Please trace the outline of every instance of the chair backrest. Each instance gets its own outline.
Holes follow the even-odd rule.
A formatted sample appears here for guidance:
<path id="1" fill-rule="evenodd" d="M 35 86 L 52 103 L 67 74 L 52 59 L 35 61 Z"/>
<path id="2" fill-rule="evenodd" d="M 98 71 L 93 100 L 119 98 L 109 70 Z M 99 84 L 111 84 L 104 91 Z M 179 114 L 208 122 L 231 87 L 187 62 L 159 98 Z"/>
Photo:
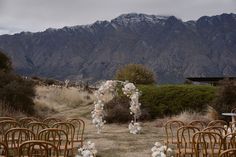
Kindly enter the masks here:
<path id="1" fill-rule="evenodd" d="M 193 120 L 195 121 L 191 121 L 188 125 L 194 126 L 199 128 L 200 130 L 204 129 L 207 125 L 208 124 L 204 121 L 198 120 Z"/>
<path id="2" fill-rule="evenodd" d="M 177 139 L 178 143 L 177 145 L 180 156 L 182 156 L 181 153 L 185 153 L 184 154 L 188 151 L 186 150 L 190 150 L 192 151 L 187 153 L 194 153 L 194 148 L 192 138 L 195 133 L 201 130 L 197 127 L 193 126 L 182 126 L 184 127 L 180 127 L 177 131 Z"/>
<path id="3" fill-rule="evenodd" d="M 231 148 L 233 149 L 228 149 L 222 152 L 219 157 L 236 157 L 236 148 Z"/>
<path id="4" fill-rule="evenodd" d="M 225 136 L 227 133 L 227 129 L 222 126 L 208 126 L 210 127 L 206 127 L 206 128 L 202 130 L 204 131 L 215 132 L 221 134 L 223 136 Z"/>
<path id="5" fill-rule="evenodd" d="M 200 132 L 196 132 L 193 136 L 193 141 L 195 153 L 197 157 L 202 156 L 218 156 L 224 149 L 224 140 L 221 134 L 215 132 L 201 131 Z"/>
<path id="6" fill-rule="evenodd" d="M 58 122 L 56 123 L 51 127 L 61 129 L 65 131 L 68 137 L 68 140 L 71 146 L 73 147 L 73 141 L 75 133 L 75 128 L 73 124 L 69 122 Z"/>
<path id="7" fill-rule="evenodd" d="M 20 125 L 17 121 L 13 120 L 2 120 L 4 121 L 0 121 L 0 141 L 4 141 L 4 136 L 7 131 L 12 128 L 20 127 Z"/>
<path id="8" fill-rule="evenodd" d="M 175 120 L 171 120 L 164 124 L 164 129 L 166 134 L 167 144 L 169 144 L 174 143 L 174 139 L 177 138 L 177 129 L 185 125 L 184 124 L 182 121 Z"/>
<path id="9" fill-rule="evenodd" d="M 232 132 L 236 132 L 236 121 L 232 122 L 229 123 L 229 127 L 231 131 Z"/>
<path id="10" fill-rule="evenodd" d="M 0 142 L 0 156 L 3 157 L 8 157 L 8 148 L 6 144 L 2 142 Z"/>
<path id="11" fill-rule="evenodd" d="M 17 156 L 18 152 L 18 147 L 19 149 L 20 144 L 26 141 L 33 140 L 35 139 L 35 135 L 31 130 L 24 128 L 15 128 L 8 130 L 5 134 L 5 142 L 9 149 L 13 149 L 12 154 L 13 152 L 14 156 Z"/>
<path id="12" fill-rule="evenodd" d="M 58 122 L 61 122 L 61 120 L 57 118 L 53 117 L 50 117 L 45 119 L 44 118 L 43 123 L 44 123 L 48 125 L 50 127 L 52 127 L 52 125 Z"/>
<path id="13" fill-rule="evenodd" d="M 230 133 L 225 136 L 224 135 L 225 145 L 226 143 L 225 147 L 226 149 L 235 148 L 236 148 L 236 133 L 234 132 L 235 133 Z"/>
<path id="14" fill-rule="evenodd" d="M 46 124 L 42 122 L 30 122 L 29 124 L 28 122 L 27 128 L 31 130 L 35 133 L 36 137 L 36 139 L 37 139 L 39 132 L 44 129 L 48 128 L 50 127 Z"/>
<path id="15" fill-rule="evenodd" d="M 72 123 L 75 127 L 75 132 L 74 141 L 76 142 L 80 142 L 81 144 L 81 146 L 83 146 L 84 136 L 85 124 L 84 120 L 78 118 L 75 118 L 71 119 L 67 119 L 68 122 Z"/>
<path id="16" fill-rule="evenodd" d="M 17 120 L 15 118 L 11 117 L 0 117 L 0 121 L 7 120 Z"/>
<path id="17" fill-rule="evenodd" d="M 58 157 L 59 155 L 57 147 L 51 143 L 46 141 L 40 140 L 33 140 L 31 141 L 27 141 L 22 143 L 19 147 L 19 157 Z"/>
<path id="18" fill-rule="evenodd" d="M 64 130 L 56 128 L 46 128 L 39 132 L 38 139 L 40 140 L 44 140 L 49 142 L 56 146 L 60 154 L 58 155 L 62 154 L 64 157 L 68 157 L 67 156 L 68 151 L 67 153 L 68 138 L 67 134 Z"/>
<path id="19" fill-rule="evenodd" d="M 19 124 L 20 122 L 21 127 L 23 127 L 27 128 L 27 126 L 30 122 L 37 121 L 38 121 L 38 119 L 34 117 L 24 117 L 19 119 Z"/>
<path id="20" fill-rule="evenodd" d="M 210 126 L 221 126 L 228 125 L 228 123 L 226 121 L 222 120 L 214 120 L 210 122 L 209 122 L 207 126 L 207 127 Z"/>

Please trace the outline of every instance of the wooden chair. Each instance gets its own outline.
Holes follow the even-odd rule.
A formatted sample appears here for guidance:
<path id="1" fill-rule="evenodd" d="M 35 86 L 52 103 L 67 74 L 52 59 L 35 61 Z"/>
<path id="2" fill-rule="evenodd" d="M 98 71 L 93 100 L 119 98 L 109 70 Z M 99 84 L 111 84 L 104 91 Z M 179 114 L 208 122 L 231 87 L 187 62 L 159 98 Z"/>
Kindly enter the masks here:
<path id="1" fill-rule="evenodd" d="M 68 155 L 67 144 L 68 146 L 68 138 L 67 134 L 64 130 L 56 128 L 47 128 L 39 132 L 38 139 L 40 140 L 44 140 L 49 142 L 56 146 L 59 152 L 59 156 L 67 157 Z"/>
<path id="2" fill-rule="evenodd" d="M 229 123 L 229 127 L 231 131 L 232 132 L 236 132 L 236 120 L 235 122 L 231 122 Z"/>
<path id="3" fill-rule="evenodd" d="M 0 141 L 4 141 L 4 136 L 7 131 L 12 128 L 20 127 L 20 125 L 17 121 L 13 120 L 2 120 L 4 121 L 0 121 Z"/>
<path id="4" fill-rule="evenodd" d="M 8 149 L 6 144 L 2 142 L 0 142 L 0 157 L 8 157 Z"/>
<path id="5" fill-rule="evenodd" d="M 177 129 L 185 125 L 184 124 L 182 121 L 172 120 L 164 124 L 164 130 L 166 134 L 165 146 L 166 145 L 168 146 L 170 144 L 175 144 L 179 143 L 177 141 Z"/>
<path id="6" fill-rule="evenodd" d="M 73 153 L 74 144 L 73 146 L 74 140 L 73 142 L 75 133 L 75 128 L 73 124 L 69 122 L 60 122 L 56 123 L 51 127 L 61 129 L 65 131 L 67 135 L 68 139 L 68 143 L 67 148 L 68 153 L 66 154 L 69 154 L 71 152 L 72 155 Z M 76 148 L 78 149 L 77 145 Z"/>
<path id="7" fill-rule="evenodd" d="M 204 131 L 215 132 L 221 134 L 223 136 L 225 136 L 227 133 L 227 129 L 221 126 L 210 126 L 202 130 Z"/>
<path id="8" fill-rule="evenodd" d="M 193 135 L 193 139 L 194 151 L 195 151 L 196 157 L 210 157 L 219 156 L 219 155 L 224 149 L 224 140 L 220 133 L 213 132 L 202 131 L 198 132 Z"/>
<path id="9" fill-rule="evenodd" d="M 234 132 L 235 133 L 230 133 L 225 136 L 224 135 L 225 145 L 226 150 L 227 149 L 236 148 L 236 133 Z"/>
<path id="10" fill-rule="evenodd" d="M 50 127 L 54 126 L 52 125 L 58 122 L 61 122 L 61 120 L 57 118 L 51 117 L 44 119 L 43 122 L 44 123 L 48 125 Z"/>
<path id="11" fill-rule="evenodd" d="M 7 120 L 17 120 L 15 118 L 11 117 L 0 117 L 0 121 Z"/>
<path id="12" fill-rule="evenodd" d="M 180 127 L 177 131 L 177 140 L 178 142 L 177 147 L 178 151 L 177 156 L 184 156 L 189 155 L 194 156 L 195 153 L 193 144 L 192 139 L 193 135 L 197 132 L 201 130 L 197 127 L 193 126 L 189 125 L 191 126 L 186 126 Z"/>
<path id="13" fill-rule="evenodd" d="M 40 140 L 34 140 L 30 141 L 27 141 L 22 143 L 19 147 L 19 157 L 58 157 L 59 155 L 59 153 L 57 147 L 51 143 L 46 141 Z"/>
<path id="14" fill-rule="evenodd" d="M 236 148 L 232 148 L 234 149 L 228 149 L 222 152 L 219 156 L 220 157 L 236 157 Z"/>
<path id="15" fill-rule="evenodd" d="M 188 125 L 194 126 L 199 128 L 200 130 L 204 130 L 202 129 L 206 128 L 207 124 L 205 121 L 197 120 L 193 120 L 195 121 L 191 121 Z"/>
<path id="16" fill-rule="evenodd" d="M 38 119 L 34 117 L 24 117 L 20 119 L 19 118 L 19 122 L 21 126 L 22 127 L 28 128 L 27 127 L 27 126 L 30 122 L 37 121 L 38 121 Z"/>
<path id="17" fill-rule="evenodd" d="M 78 146 L 80 143 L 81 148 L 83 145 L 84 137 L 85 123 L 82 119 L 76 118 L 72 119 L 68 119 L 67 121 L 71 123 L 75 126 L 75 135 L 73 141 L 75 146 Z"/>
<path id="18" fill-rule="evenodd" d="M 226 121 L 222 120 L 214 120 L 210 122 L 209 122 L 207 126 L 207 127 L 212 126 L 222 126 L 227 125 L 228 127 L 228 123 Z"/>
<path id="19" fill-rule="evenodd" d="M 27 128 L 31 130 L 35 133 L 36 137 L 37 140 L 38 136 L 38 135 L 40 131 L 44 129 L 48 128 L 50 127 L 46 124 L 42 122 L 31 122 L 27 124 Z"/>
<path id="20" fill-rule="evenodd" d="M 9 152 L 13 153 L 10 155 L 17 156 L 18 154 L 18 149 L 21 143 L 25 142 L 26 141 L 33 140 L 35 139 L 35 135 L 31 130 L 24 128 L 15 128 L 8 130 L 5 134 L 5 142 L 8 147 Z"/>

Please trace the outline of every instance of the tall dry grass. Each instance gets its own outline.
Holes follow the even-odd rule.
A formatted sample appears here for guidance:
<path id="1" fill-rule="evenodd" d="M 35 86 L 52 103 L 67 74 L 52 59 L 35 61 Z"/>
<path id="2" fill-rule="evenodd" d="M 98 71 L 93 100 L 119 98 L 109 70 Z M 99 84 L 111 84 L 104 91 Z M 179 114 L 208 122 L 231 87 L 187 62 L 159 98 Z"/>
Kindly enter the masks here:
<path id="1" fill-rule="evenodd" d="M 39 115 L 45 116 L 49 116 L 57 114 L 59 112 L 64 112 L 65 110 L 74 109 L 81 107 L 85 105 L 90 104 L 94 101 L 94 96 L 90 92 L 80 89 L 73 87 L 66 88 L 64 87 L 58 88 L 60 87 L 50 86 L 37 86 L 36 89 L 36 96 L 34 100 L 35 106 L 36 109 Z"/>

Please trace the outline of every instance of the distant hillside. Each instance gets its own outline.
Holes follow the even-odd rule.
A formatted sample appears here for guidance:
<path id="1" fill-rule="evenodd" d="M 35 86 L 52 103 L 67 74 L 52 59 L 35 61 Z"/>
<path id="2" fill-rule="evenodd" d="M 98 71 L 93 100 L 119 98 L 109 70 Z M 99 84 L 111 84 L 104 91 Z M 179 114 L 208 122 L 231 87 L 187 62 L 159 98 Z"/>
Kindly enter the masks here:
<path id="1" fill-rule="evenodd" d="M 117 68 L 129 63 L 137 63 L 144 64 L 152 69 L 156 74 L 159 83 L 170 83 L 183 82 L 185 77 L 193 76 L 236 76 L 236 14 L 224 14 L 210 17 L 204 16 L 195 21 L 190 21 L 184 22 L 173 16 L 162 16 L 139 14 L 124 14 L 110 21 L 98 21 L 90 25 L 69 27 L 65 27 L 61 29 L 48 29 L 43 32 L 34 33 L 24 32 L 13 35 L 4 35 L 0 36 L 0 47 L 12 58 L 14 67 L 17 72 L 24 75 L 36 75 L 59 79 L 89 79 L 93 80 L 108 79 L 112 79 Z"/>

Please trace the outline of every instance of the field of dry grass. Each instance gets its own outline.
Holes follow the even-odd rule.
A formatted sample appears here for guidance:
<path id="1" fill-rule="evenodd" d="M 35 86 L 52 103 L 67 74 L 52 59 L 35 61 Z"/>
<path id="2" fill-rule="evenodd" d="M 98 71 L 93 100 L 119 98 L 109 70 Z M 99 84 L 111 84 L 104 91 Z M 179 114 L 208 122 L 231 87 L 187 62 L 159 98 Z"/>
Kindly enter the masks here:
<path id="1" fill-rule="evenodd" d="M 86 122 L 85 135 L 85 140 L 88 141 L 89 140 L 95 143 L 98 151 L 98 156 L 103 157 L 151 157 L 151 149 L 156 141 L 163 143 L 164 138 L 165 138 L 162 126 L 164 122 L 165 122 L 171 118 L 157 119 L 151 122 L 142 122 L 142 133 L 137 135 L 130 134 L 128 128 L 128 124 L 106 124 L 101 134 L 97 134 L 95 126 L 91 122 L 91 116 L 90 114 L 93 109 L 93 104 L 94 98 L 93 94 L 73 87 L 67 88 L 48 87 L 44 86 L 38 86 L 36 89 L 37 93 L 37 97 L 35 99 L 36 108 L 40 114 L 46 117 L 52 116 L 64 118 L 82 118 Z M 181 120 L 185 121 L 189 121 L 195 118 L 208 118 L 206 117 L 201 117 L 195 113 L 186 113 L 172 118 Z"/>

